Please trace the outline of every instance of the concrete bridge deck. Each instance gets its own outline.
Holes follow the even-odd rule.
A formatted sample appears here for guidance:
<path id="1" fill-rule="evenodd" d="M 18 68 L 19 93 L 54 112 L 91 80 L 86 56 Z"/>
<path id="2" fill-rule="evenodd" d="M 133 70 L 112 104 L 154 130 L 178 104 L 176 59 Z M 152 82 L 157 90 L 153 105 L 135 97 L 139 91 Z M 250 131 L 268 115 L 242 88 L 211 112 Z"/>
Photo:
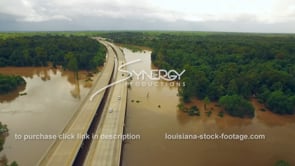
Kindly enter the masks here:
<path id="1" fill-rule="evenodd" d="M 48 151 L 40 161 L 37 165 L 47 165 L 51 166 L 60 165 L 73 165 L 75 159 L 83 143 L 81 136 L 85 135 L 90 126 L 100 104 L 104 96 L 105 91 L 103 91 L 94 97 L 92 101 L 90 99 L 92 94 L 93 94 L 98 90 L 108 85 L 110 81 L 114 81 L 119 79 L 123 76 L 116 72 L 113 75 L 113 71 L 117 71 L 117 65 L 115 65 L 116 60 L 120 64 L 125 61 L 123 54 L 117 55 L 116 54 L 118 48 L 111 44 L 98 38 L 95 38 L 100 42 L 106 46 L 107 50 L 107 59 L 103 70 L 98 77 L 89 93 L 73 117 L 69 122 L 65 129 L 63 130 L 62 134 L 70 136 L 75 139 L 62 139 L 56 140 L 54 144 L 50 147 Z M 127 93 L 127 88 L 126 84 L 119 84 L 114 86 L 112 92 L 108 98 L 110 99 L 106 105 L 108 106 L 102 114 L 99 124 L 98 130 L 104 131 L 108 128 L 115 128 L 111 131 L 116 131 L 116 133 L 123 133 L 123 128 L 125 112 Z M 92 156 L 93 162 L 89 163 L 91 165 L 95 163 L 99 160 L 103 160 L 102 157 L 94 155 L 92 154 L 97 154 L 95 150 L 95 153 L 88 153 Z M 121 142 L 116 141 L 115 151 L 121 151 Z M 106 114 L 106 111 L 111 107 L 114 109 L 113 114 Z M 95 145 L 98 140 L 94 139 L 91 148 Z M 116 161 L 120 161 L 120 156 L 119 158 L 114 156 Z M 100 142 L 98 146 L 94 148 L 101 148 Z M 119 102 L 118 100 L 118 96 L 121 96 Z M 105 159 L 109 160 L 109 157 L 105 157 L 104 161 Z M 113 121 L 109 120 L 113 119 Z M 90 150 L 91 152 L 94 150 Z"/>

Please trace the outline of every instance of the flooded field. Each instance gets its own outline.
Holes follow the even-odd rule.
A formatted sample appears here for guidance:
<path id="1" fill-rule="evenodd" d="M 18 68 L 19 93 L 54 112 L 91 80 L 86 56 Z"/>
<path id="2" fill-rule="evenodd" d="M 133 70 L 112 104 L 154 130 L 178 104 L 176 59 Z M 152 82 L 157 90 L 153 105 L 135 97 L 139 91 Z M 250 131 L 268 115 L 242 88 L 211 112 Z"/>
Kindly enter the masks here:
<path id="1" fill-rule="evenodd" d="M 0 156 L 5 155 L 9 161 L 16 161 L 20 165 L 35 165 L 49 147 L 52 141 L 38 140 L 23 141 L 14 139 L 16 135 L 33 134 L 56 134 L 60 133 L 77 109 L 79 105 L 87 94 L 91 85 L 91 81 L 86 81 L 88 72 L 79 72 L 79 81 L 75 80 L 74 72 L 64 71 L 60 69 L 52 69 L 47 67 L 35 68 L 24 68 L 0 68 L 0 73 L 4 74 L 21 75 L 26 81 L 26 86 L 20 87 L 18 90 L 8 94 L 0 96 L 0 121 L 8 126 L 9 130 L 9 135 L 6 139 L 4 149 L 0 154 Z"/>
<path id="2" fill-rule="evenodd" d="M 231 117 L 225 114 L 224 117 L 219 117 L 218 113 L 220 109 L 215 103 L 211 103 L 206 106 L 213 110 L 211 115 L 207 116 L 204 109 L 204 102 L 197 100 L 192 101 L 200 108 L 201 116 L 191 116 L 178 110 L 177 106 L 179 102 L 177 86 L 171 86 L 162 82 L 145 79 L 140 81 L 133 79 L 128 95 L 126 126 L 125 133 L 140 134 L 142 139 L 134 141 L 128 141 L 124 144 L 122 166 L 161 166 L 165 165 L 174 166 L 184 165 L 188 166 L 203 165 L 217 165 L 221 166 L 232 165 L 240 165 L 245 166 L 252 165 L 271 166 L 278 160 L 285 160 L 294 166 L 295 132 L 295 116 L 280 116 L 267 111 L 261 111 L 263 106 L 253 99 L 252 102 L 256 110 L 254 119 L 243 119 Z M 0 121 L 8 125 L 9 133 L 0 156 L 6 155 L 10 162 L 15 160 L 21 165 L 35 165 L 49 147 L 52 141 L 37 140 L 23 141 L 15 139 L 15 135 L 34 134 L 55 134 L 61 132 L 82 101 L 91 86 L 91 81 L 87 81 L 88 72 L 79 72 L 79 81 L 75 80 L 73 73 L 58 69 L 44 68 L 1 68 L 0 73 L 22 75 L 28 84 L 9 94 L 0 96 Z M 260 140 L 247 140 L 243 141 L 235 140 L 169 140 L 164 137 L 168 134 L 183 134 L 189 134 L 260 134 L 265 135 L 266 139 Z M 150 51 L 136 52 L 124 49 L 127 61 L 141 59 L 140 62 L 128 66 L 129 70 L 150 72 L 152 68 L 150 57 Z"/>
<path id="3" fill-rule="evenodd" d="M 141 134 L 141 140 L 129 141 L 124 144 L 122 166 L 151 166 L 162 166 L 166 165 L 173 166 L 186 165 L 184 166 L 209 165 L 216 165 L 220 166 L 235 165 L 246 166 L 253 165 L 268 166 L 272 165 L 278 160 L 287 160 L 291 165 L 295 165 L 294 155 L 295 143 L 295 116 L 282 116 L 274 114 L 269 111 L 260 111 L 263 106 L 253 99 L 252 102 L 256 110 L 254 119 L 243 119 L 231 117 L 227 115 L 223 117 L 218 117 L 219 108 L 213 103 L 206 106 L 213 109 L 210 118 L 205 113 L 202 101 L 196 100 L 192 101 L 200 107 L 201 116 L 190 116 L 186 113 L 179 111 L 177 107 L 179 100 L 177 87 L 161 86 L 131 86 L 128 95 L 126 126 L 126 133 Z M 165 134 L 177 134 L 183 134 L 219 134 L 223 133 L 230 134 L 260 134 L 265 135 L 266 139 L 260 140 L 247 140 L 243 141 L 235 140 L 171 140 L 165 139 Z M 124 49 L 127 61 L 142 59 L 142 61 L 128 67 L 128 69 L 137 71 L 144 70 L 148 72 L 151 68 L 150 52 L 134 52 Z"/>

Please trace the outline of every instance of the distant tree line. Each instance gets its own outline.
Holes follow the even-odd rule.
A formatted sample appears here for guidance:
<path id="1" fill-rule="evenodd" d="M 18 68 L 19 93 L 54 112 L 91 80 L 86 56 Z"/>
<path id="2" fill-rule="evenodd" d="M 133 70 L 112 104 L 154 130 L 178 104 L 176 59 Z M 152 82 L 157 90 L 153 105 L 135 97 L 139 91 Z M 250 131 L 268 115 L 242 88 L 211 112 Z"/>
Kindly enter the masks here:
<path id="1" fill-rule="evenodd" d="M 103 35 L 119 43 L 147 46 L 153 49 L 152 56 L 153 63 L 160 68 L 181 70 L 186 68 L 186 72 L 180 81 L 185 82 L 186 86 L 179 89 L 179 94 L 184 102 L 189 102 L 194 97 L 201 99 L 207 97 L 212 101 L 218 101 L 231 115 L 240 117 L 247 116 L 254 117 L 254 110 L 250 103 L 244 100 L 252 97 L 256 97 L 272 111 L 279 114 L 295 114 L 295 35 L 278 35 L 223 33 L 197 33 L 189 32 L 185 33 L 175 32 L 116 32 Z"/>
<path id="2" fill-rule="evenodd" d="M 98 66 L 103 65 L 105 58 L 105 53 L 106 51 L 103 45 L 94 40 L 84 36 L 71 36 L 49 35 L 36 35 L 32 36 L 20 36 L 12 38 L 0 39 L 0 67 L 7 66 L 47 66 L 49 62 L 53 64 L 53 66 L 60 65 L 66 68 L 70 66 L 74 68 L 90 70 L 94 69 Z M 76 62 L 77 67 L 73 67 L 73 65 L 68 65 L 69 61 L 70 63 Z M 66 54 L 71 54 L 71 56 L 66 56 Z"/>
<path id="3" fill-rule="evenodd" d="M 9 66 L 23 67 L 24 66 L 46 66 L 50 63 L 54 66 L 61 65 L 65 68 L 76 72 L 81 69 L 90 70 L 96 69 L 97 66 L 103 65 L 105 59 L 105 55 L 106 51 L 103 45 L 94 40 L 87 37 L 75 36 L 46 35 L 39 36 L 38 35 L 31 36 L 19 36 L 11 38 L 4 39 L 0 39 L 0 67 Z M 20 85 L 25 84 L 25 81 L 19 76 L 8 76 L 0 75 L 0 94 L 6 93 L 16 89 Z"/>

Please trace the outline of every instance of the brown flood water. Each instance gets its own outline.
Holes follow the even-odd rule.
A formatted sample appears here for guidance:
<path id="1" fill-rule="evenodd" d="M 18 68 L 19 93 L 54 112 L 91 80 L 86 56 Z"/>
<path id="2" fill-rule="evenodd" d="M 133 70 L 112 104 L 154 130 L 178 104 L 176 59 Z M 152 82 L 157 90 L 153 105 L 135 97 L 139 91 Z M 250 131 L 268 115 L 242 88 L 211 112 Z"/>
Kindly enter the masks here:
<path id="1" fill-rule="evenodd" d="M 247 166 L 252 165 L 267 166 L 274 165 L 275 162 L 282 159 L 288 161 L 291 165 L 295 165 L 295 131 L 295 116 L 282 116 L 276 115 L 268 111 L 264 112 L 259 110 L 264 107 L 256 101 L 252 100 L 256 110 L 256 116 L 252 119 L 243 119 L 231 117 L 225 114 L 223 118 L 218 117 L 218 109 L 213 102 L 207 108 L 213 108 L 213 114 L 209 117 L 204 113 L 204 109 L 202 101 L 195 100 L 195 102 L 201 110 L 201 117 L 191 117 L 186 114 L 178 110 L 177 105 L 179 102 L 177 95 L 177 88 L 165 86 L 163 87 L 140 87 L 132 86 L 128 93 L 128 97 L 126 123 L 125 133 L 140 134 L 142 139 L 133 141 L 131 139 L 124 144 L 122 166 L 177 166 L 181 165 L 190 166 L 201 166 L 205 165 L 212 166 L 225 166 L 232 165 Z M 244 141 L 232 140 L 165 140 L 165 133 L 170 134 L 182 133 L 191 134 L 212 134 L 216 133 L 239 134 L 265 134 L 266 140 L 248 140 Z M 127 61 L 138 59 L 142 59 L 142 62 L 128 66 L 128 69 L 137 71 L 141 70 L 150 71 L 151 67 L 150 52 L 133 53 L 125 48 L 124 50 Z M 133 102 L 137 100 L 141 101 L 139 103 Z"/>
<path id="2" fill-rule="evenodd" d="M 59 69 L 51 69 L 47 67 L 33 68 L 34 67 L 22 68 L 12 68 L 0 68 L 0 73 L 5 74 L 21 75 L 27 82 L 26 86 L 20 88 L 19 90 L 6 95 L 0 95 L 0 121 L 8 126 L 9 130 L 9 135 L 6 139 L 4 149 L 0 154 L 0 156 L 5 155 L 9 161 L 17 161 L 18 165 L 29 166 L 35 165 L 53 141 L 37 140 L 24 141 L 15 139 L 15 134 L 40 134 L 56 134 L 60 133 L 77 109 L 82 100 L 87 94 L 91 85 L 91 82 L 86 82 L 86 72 L 80 72 L 79 77 L 80 81 L 75 81 L 73 72 L 63 71 Z M 19 96 L 19 93 L 27 93 L 27 95 Z"/>

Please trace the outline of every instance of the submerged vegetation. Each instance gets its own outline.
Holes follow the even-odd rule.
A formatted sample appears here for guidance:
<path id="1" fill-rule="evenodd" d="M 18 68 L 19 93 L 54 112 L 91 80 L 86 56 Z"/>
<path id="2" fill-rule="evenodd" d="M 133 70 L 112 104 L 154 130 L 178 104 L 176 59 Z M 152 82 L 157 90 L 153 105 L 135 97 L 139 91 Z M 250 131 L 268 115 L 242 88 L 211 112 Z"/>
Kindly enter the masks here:
<path id="1" fill-rule="evenodd" d="M 290 166 L 290 165 L 287 161 L 283 160 L 280 160 L 276 162 L 274 166 Z"/>
<path id="2" fill-rule="evenodd" d="M 8 93 L 12 91 L 17 89 L 19 86 L 24 85 L 26 84 L 25 80 L 20 76 L 12 76 L 4 75 L 0 74 L 0 94 L 3 94 Z"/>
<path id="3" fill-rule="evenodd" d="M 3 149 L 3 147 L 5 140 L 5 136 L 3 135 L 7 132 L 8 132 L 7 126 L 2 124 L 0 121 L 0 151 L 4 150 Z"/>
<path id="4" fill-rule="evenodd" d="M 8 130 L 7 126 L 3 124 L 0 121 L 0 153 L 3 149 L 3 144 L 4 146 L 6 135 L 7 137 Z M 0 156 L 0 165 L 3 166 L 1 165 L 6 166 L 18 166 L 17 162 L 13 161 L 11 164 L 7 164 L 8 162 L 7 158 L 5 157 L 7 156 L 2 155 L 4 156 Z"/>
<path id="5" fill-rule="evenodd" d="M 189 102 L 192 98 L 196 97 L 202 100 L 208 96 L 206 100 L 215 101 L 219 101 L 224 110 L 233 116 L 244 117 L 254 117 L 254 108 L 247 100 L 252 97 L 256 98 L 273 112 L 279 114 L 295 114 L 295 35 L 259 34 L 218 33 L 170 32 L 116 32 L 103 34 L 104 36 L 113 40 L 118 43 L 143 46 L 152 48 L 152 61 L 157 67 L 167 69 L 174 69 L 180 71 L 185 69 L 186 71 L 180 81 L 185 83 L 186 86 L 179 88 L 179 94 L 183 102 Z"/>
<path id="6" fill-rule="evenodd" d="M 227 112 L 231 115 L 234 116 L 239 117 L 243 118 L 242 117 L 246 116 L 250 117 L 254 117 L 254 108 L 251 104 L 251 103 L 246 100 L 242 97 L 237 95 L 234 95 L 230 96 L 224 96 L 220 98 L 219 103 L 224 109 Z"/>

